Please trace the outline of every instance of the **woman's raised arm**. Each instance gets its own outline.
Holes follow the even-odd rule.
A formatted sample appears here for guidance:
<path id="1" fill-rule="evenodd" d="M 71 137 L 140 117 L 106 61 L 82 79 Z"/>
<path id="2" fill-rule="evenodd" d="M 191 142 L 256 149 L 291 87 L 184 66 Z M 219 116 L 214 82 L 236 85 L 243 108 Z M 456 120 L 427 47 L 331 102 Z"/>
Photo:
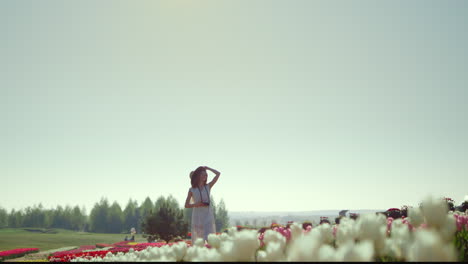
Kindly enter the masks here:
<path id="1" fill-rule="evenodd" d="M 209 184 L 210 190 L 213 186 L 218 180 L 221 173 L 218 171 L 214 169 L 210 168 L 207 166 L 205 166 L 205 169 L 209 170 L 216 174 L 216 175 L 210 183 L 209 181 Z"/>

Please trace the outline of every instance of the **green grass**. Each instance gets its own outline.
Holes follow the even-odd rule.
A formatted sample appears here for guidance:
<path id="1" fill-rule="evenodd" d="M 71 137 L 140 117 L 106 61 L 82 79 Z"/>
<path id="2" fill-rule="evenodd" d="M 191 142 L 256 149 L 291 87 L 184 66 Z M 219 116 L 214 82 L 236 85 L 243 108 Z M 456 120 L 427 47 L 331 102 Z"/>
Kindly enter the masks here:
<path id="1" fill-rule="evenodd" d="M 39 248 L 40 251 L 72 246 L 90 245 L 94 245 L 97 243 L 113 243 L 123 241 L 125 237 L 125 234 L 106 234 L 98 233 L 76 232 L 70 230 L 60 229 L 56 229 L 48 230 L 56 233 L 44 233 L 27 231 L 21 228 L 2 228 L 0 231 L 0 251 L 21 248 Z M 138 233 L 135 237 L 135 242 L 143 243 L 148 241 L 139 234 Z M 40 228 L 33 228 L 37 230 Z"/>

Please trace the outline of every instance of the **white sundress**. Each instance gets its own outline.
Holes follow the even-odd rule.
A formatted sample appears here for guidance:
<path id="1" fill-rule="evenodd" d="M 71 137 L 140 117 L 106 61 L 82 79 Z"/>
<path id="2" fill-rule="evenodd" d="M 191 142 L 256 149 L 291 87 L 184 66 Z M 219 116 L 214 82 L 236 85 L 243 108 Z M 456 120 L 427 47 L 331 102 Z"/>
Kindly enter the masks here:
<path id="1" fill-rule="evenodd" d="M 211 205 L 207 207 L 194 207 L 192 210 L 191 235 L 192 244 L 197 240 L 195 239 L 201 238 L 207 241 L 207 238 L 210 233 L 215 233 L 216 229 L 213 209 Z M 210 189 L 208 184 L 200 188 L 191 188 L 188 190 L 192 192 L 192 196 L 191 203 L 210 202 Z"/>

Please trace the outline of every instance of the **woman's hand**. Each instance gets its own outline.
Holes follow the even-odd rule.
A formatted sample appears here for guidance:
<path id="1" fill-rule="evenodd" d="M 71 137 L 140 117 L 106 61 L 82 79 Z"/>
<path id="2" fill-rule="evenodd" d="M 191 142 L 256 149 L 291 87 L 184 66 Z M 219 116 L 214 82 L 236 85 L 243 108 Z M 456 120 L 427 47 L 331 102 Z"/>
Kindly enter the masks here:
<path id="1" fill-rule="evenodd" d="M 192 207 L 203 207 L 208 206 L 206 204 L 202 203 L 196 203 L 192 205 L 194 206 Z"/>
<path id="2" fill-rule="evenodd" d="M 207 166 L 204 166 L 202 167 L 206 169 L 204 170 L 209 170 L 216 174 L 216 175 L 220 174 L 220 172 Z"/>

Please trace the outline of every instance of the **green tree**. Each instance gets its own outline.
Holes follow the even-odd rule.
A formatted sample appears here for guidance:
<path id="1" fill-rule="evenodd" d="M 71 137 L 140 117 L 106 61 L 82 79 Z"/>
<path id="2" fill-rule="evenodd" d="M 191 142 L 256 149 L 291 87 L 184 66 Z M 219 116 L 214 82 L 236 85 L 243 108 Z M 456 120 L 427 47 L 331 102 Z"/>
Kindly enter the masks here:
<path id="1" fill-rule="evenodd" d="M 73 207 L 71 215 L 71 221 L 70 225 L 72 230 L 77 230 L 75 231 L 83 230 L 84 226 L 86 223 L 86 216 L 83 211 L 79 206 L 74 206 L 76 207 Z"/>
<path id="2" fill-rule="evenodd" d="M 184 215 L 184 219 L 186 223 L 187 223 L 189 227 L 191 226 L 192 216 L 193 208 L 185 208 L 183 209 Z"/>
<path id="3" fill-rule="evenodd" d="M 229 227 L 229 223 L 230 221 L 224 200 L 222 199 L 221 198 L 217 211 L 216 226 L 217 230 L 219 230 L 218 232 L 224 229 Z"/>
<path id="4" fill-rule="evenodd" d="M 63 228 L 65 220 L 64 217 L 64 210 L 62 206 L 58 205 L 52 214 L 51 227 L 56 228 Z"/>
<path id="5" fill-rule="evenodd" d="M 153 203 L 149 197 L 147 197 L 144 201 L 139 208 L 140 215 L 139 224 L 139 228 L 146 217 L 146 216 L 154 212 L 154 207 Z"/>
<path id="6" fill-rule="evenodd" d="M 67 229 L 72 229 L 72 225 L 73 219 L 72 221 L 73 210 L 71 206 L 70 205 L 66 205 L 63 212 L 63 223 L 62 228 Z"/>
<path id="7" fill-rule="evenodd" d="M 217 215 L 217 206 L 214 198 L 211 194 L 210 197 L 210 204 L 212 208 L 213 213 L 215 220 L 216 223 Z M 216 229 L 217 231 L 217 228 Z"/>
<path id="8" fill-rule="evenodd" d="M 9 227 L 14 228 L 23 227 L 23 212 L 20 210 L 16 211 L 15 209 L 12 209 L 8 219 L 8 225 Z"/>
<path id="9" fill-rule="evenodd" d="M 155 212 L 159 210 L 159 209 L 166 200 L 164 197 L 165 196 L 160 195 L 162 196 L 159 196 L 157 200 L 155 201 L 154 210 L 153 212 Z"/>
<path id="10" fill-rule="evenodd" d="M 134 201 L 130 198 L 123 212 L 124 221 L 123 226 L 124 230 L 129 231 L 132 227 L 137 229 L 139 221 L 139 217 L 138 206 L 137 201 Z M 141 230 L 137 230 L 138 233 Z"/>
<path id="11" fill-rule="evenodd" d="M 34 227 L 32 216 L 32 208 L 29 206 L 24 209 L 24 211 L 22 225 L 24 227 Z"/>
<path id="12" fill-rule="evenodd" d="M 44 228 L 46 223 L 46 219 L 45 210 L 43 207 L 42 203 L 38 203 L 40 204 L 38 206 L 34 206 L 32 210 L 32 214 L 33 222 L 35 227 L 40 227 Z"/>
<path id="13" fill-rule="evenodd" d="M 162 202 L 157 212 L 153 212 L 145 217 L 142 223 L 143 230 L 147 236 L 148 241 L 153 241 L 159 238 L 168 241 L 175 238 L 179 236 L 184 237 L 188 231 L 188 224 L 184 218 L 184 214 L 183 210 L 178 208 L 178 204 L 174 204 L 170 198 L 169 198 Z"/>
<path id="14" fill-rule="evenodd" d="M 166 200 L 167 203 L 170 208 L 177 209 L 177 210 L 181 208 L 180 207 L 178 201 L 171 195 L 169 195 Z"/>
<path id="15" fill-rule="evenodd" d="M 8 213 L 4 208 L 0 207 L 0 228 L 7 227 L 8 225 Z"/>
<path id="16" fill-rule="evenodd" d="M 45 221 L 44 227 L 48 228 L 52 227 L 54 215 L 54 209 L 46 209 L 45 211 L 44 209 Z"/>
<path id="17" fill-rule="evenodd" d="M 108 232 L 113 233 L 121 233 L 123 230 L 123 213 L 119 204 L 115 201 L 114 202 L 109 209 L 109 213 L 107 217 Z"/>
<path id="18" fill-rule="evenodd" d="M 109 231 L 108 224 L 107 219 L 108 221 L 109 209 L 109 204 L 106 198 L 101 198 L 101 201 L 98 203 L 96 203 L 90 213 L 89 219 L 90 229 L 91 232 L 104 233 L 108 233 Z"/>

